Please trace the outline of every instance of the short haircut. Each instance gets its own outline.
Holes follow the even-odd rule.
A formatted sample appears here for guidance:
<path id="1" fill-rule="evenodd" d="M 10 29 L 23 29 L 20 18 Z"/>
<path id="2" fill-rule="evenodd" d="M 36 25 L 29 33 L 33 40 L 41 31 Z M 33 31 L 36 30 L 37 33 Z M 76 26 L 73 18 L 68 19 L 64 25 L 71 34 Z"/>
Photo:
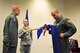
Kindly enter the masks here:
<path id="1" fill-rule="evenodd" d="M 20 8 L 18 5 L 14 5 L 12 8 L 12 12 L 13 11 Z"/>

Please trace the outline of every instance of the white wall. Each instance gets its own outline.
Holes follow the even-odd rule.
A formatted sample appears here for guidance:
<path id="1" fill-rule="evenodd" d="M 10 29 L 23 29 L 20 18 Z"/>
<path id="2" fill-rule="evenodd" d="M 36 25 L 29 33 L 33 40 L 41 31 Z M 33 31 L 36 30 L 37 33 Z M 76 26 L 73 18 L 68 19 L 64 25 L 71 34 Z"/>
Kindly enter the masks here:
<path id="1" fill-rule="evenodd" d="M 53 24 L 54 20 L 51 16 L 50 12 L 52 9 L 56 9 L 55 8 L 60 10 L 62 14 L 63 14 L 71 19 L 72 23 L 73 21 L 74 23 L 78 29 L 78 32 L 73 36 L 75 37 L 71 37 L 76 39 L 79 40 L 80 40 L 79 37 L 79 31 L 80 33 L 79 26 L 80 26 L 79 23 L 80 19 L 79 18 L 79 11 L 80 7 L 79 9 L 79 3 L 78 5 L 76 0 L 75 1 L 69 0 L 71 1 L 67 0 L 69 1 L 65 0 L 67 1 L 61 0 L 0 0 L 0 33 L 1 31 L 0 36 L 1 36 L 0 39 L 0 53 L 2 53 L 2 47 L 3 43 L 2 45 L 3 37 L 3 29 L 4 23 L 6 16 L 10 14 L 11 12 L 11 7 L 15 4 L 16 4 L 20 5 L 21 9 L 21 13 L 18 17 L 19 25 L 19 29 L 23 26 L 22 21 L 25 17 L 25 14 L 28 7 L 29 13 L 29 19 L 31 28 L 36 28 L 41 26 L 45 24 L 45 23 L 48 24 Z M 45 37 L 41 35 L 40 39 L 38 41 L 37 38 L 36 31 L 33 31 L 33 41 L 31 51 L 31 53 L 53 53 L 52 50 L 52 46 L 51 37 L 47 32 Z M 20 39 L 18 42 L 18 46 L 17 53 L 19 53 L 20 43 Z M 74 5 L 74 7 L 71 6 Z M 77 8 L 76 6 L 77 4 Z M 78 10 L 75 10 L 76 9 Z M 73 13 L 74 12 L 76 13 Z M 79 44 L 80 46 L 80 43 Z"/>

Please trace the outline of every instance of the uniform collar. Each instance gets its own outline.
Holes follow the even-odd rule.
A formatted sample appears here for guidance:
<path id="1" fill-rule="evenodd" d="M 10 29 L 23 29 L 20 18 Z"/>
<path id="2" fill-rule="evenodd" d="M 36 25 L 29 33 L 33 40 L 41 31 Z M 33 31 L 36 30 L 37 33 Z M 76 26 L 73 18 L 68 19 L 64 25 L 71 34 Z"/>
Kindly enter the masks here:
<path id="1" fill-rule="evenodd" d="M 29 26 L 23 26 L 24 29 L 29 29 Z"/>
<path id="2" fill-rule="evenodd" d="M 10 14 L 13 15 L 16 17 L 17 16 L 13 13 Z"/>

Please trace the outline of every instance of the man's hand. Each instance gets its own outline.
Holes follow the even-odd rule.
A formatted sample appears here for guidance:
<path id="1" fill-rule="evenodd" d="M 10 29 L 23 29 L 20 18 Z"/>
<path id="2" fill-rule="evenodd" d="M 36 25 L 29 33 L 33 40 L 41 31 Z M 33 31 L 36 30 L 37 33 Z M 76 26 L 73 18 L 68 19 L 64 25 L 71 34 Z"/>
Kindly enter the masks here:
<path id="1" fill-rule="evenodd" d="M 43 34 L 44 36 L 47 30 L 47 28 L 44 28 L 43 30 Z"/>
<path id="2" fill-rule="evenodd" d="M 12 44 L 11 47 L 16 47 L 16 44 Z"/>
<path id="3" fill-rule="evenodd" d="M 60 38 L 64 38 L 64 33 L 61 33 L 60 36 Z"/>

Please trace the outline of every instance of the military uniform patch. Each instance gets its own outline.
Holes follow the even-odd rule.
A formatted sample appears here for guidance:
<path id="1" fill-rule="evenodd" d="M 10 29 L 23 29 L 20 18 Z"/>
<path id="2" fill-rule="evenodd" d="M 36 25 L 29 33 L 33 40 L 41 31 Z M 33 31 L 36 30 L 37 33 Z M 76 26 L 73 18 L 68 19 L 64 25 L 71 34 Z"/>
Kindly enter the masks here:
<path id="1" fill-rule="evenodd" d="M 59 25 L 59 24 L 60 23 L 56 24 Z"/>
<path id="2" fill-rule="evenodd" d="M 16 22 L 16 19 L 12 19 L 13 22 Z"/>
<path id="3" fill-rule="evenodd" d="M 16 21 L 16 19 L 13 19 L 13 21 Z"/>
<path id="4" fill-rule="evenodd" d="M 69 20 L 66 22 L 70 23 L 72 21 Z"/>

